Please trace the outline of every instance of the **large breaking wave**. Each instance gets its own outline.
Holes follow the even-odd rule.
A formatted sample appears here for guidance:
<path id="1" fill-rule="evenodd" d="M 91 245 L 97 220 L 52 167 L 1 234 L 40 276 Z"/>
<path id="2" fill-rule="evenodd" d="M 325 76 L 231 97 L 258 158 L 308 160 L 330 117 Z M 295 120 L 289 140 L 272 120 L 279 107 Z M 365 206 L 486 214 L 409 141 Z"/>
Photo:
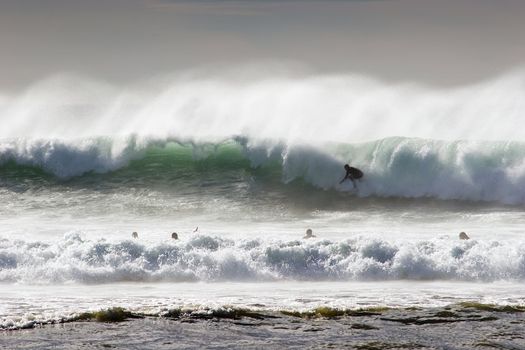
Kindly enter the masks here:
<path id="1" fill-rule="evenodd" d="M 173 77 L 167 82 L 155 82 L 124 88 L 82 77 L 56 76 L 37 83 L 17 95 L 0 97 L 0 182 L 8 167 L 16 179 L 17 167 L 34 167 L 63 179 L 91 173 L 106 173 L 134 167 L 134 177 L 148 177 L 141 165 L 151 170 L 153 163 L 170 164 L 165 171 L 181 168 L 189 169 L 218 155 L 223 170 L 229 166 L 255 169 L 271 165 L 279 168 L 279 175 L 285 184 L 299 178 L 316 188 L 349 191 L 352 187 L 350 183 L 338 184 L 343 175 L 342 165 L 349 162 L 365 171 L 365 177 L 359 185 L 358 196 L 401 197 L 419 198 L 425 197 L 520 204 L 525 203 L 525 128 L 520 128 L 525 110 L 525 74 L 519 71 L 490 81 L 453 89 L 440 89 L 408 84 L 389 84 L 360 76 L 323 76 L 226 74 L 187 74 Z M 190 152 L 193 161 L 180 156 L 175 146 Z M 153 161 L 152 153 L 162 154 Z"/>
<path id="2" fill-rule="evenodd" d="M 292 145 L 276 141 L 254 142 L 241 138 L 218 143 L 198 144 L 173 140 L 139 140 L 135 137 L 121 139 L 97 138 L 72 141 L 50 140 L 0 140 L 0 170 L 5 178 L 9 168 L 12 178 L 24 180 L 18 170 L 33 167 L 62 179 L 97 173 L 109 173 L 122 169 L 117 175 L 145 179 L 163 173 L 168 176 L 183 170 L 198 177 L 203 168 L 213 166 L 219 181 L 230 181 L 225 172 L 272 168 L 277 179 L 285 183 L 300 179 L 315 188 L 342 191 L 353 191 L 351 183 L 338 184 L 344 173 L 342 167 L 347 161 L 365 171 L 365 178 L 358 183 L 357 195 L 363 197 L 371 196 L 416 198 L 427 197 L 446 199 L 478 201 L 493 201 L 510 204 L 525 204 L 525 143 L 518 142 L 442 141 L 413 138 L 391 138 L 355 144 L 338 144 L 334 143 L 317 146 L 296 144 Z M 268 181 L 266 177 L 258 181 Z"/>
<path id="3" fill-rule="evenodd" d="M 272 281 L 295 280 L 315 281 L 346 280 L 449 280 L 468 281 L 523 280 L 525 276 L 525 246 L 522 242 L 474 241 L 460 241 L 446 237 L 416 241 L 392 241 L 361 236 L 339 241 L 325 240 L 300 240 L 230 239 L 206 235 L 197 235 L 178 242 L 156 242 L 89 240 L 77 234 L 70 234 L 52 243 L 0 239 L 0 282 L 33 283 L 49 284 L 75 282 L 82 283 L 107 283 L 129 281 L 151 282 L 224 281 Z"/>

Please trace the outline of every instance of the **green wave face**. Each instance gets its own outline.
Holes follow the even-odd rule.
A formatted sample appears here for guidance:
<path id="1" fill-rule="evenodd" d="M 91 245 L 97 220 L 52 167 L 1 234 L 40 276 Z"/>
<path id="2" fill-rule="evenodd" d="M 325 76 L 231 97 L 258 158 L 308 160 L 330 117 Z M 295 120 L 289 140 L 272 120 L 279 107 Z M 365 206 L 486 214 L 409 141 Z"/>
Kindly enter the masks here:
<path id="1" fill-rule="evenodd" d="M 215 145 L 185 145 L 172 142 L 168 142 L 162 145 L 156 145 L 150 146 L 134 155 L 131 160 L 118 169 L 92 169 L 76 176 L 68 176 L 64 178 L 54 173 L 54 169 L 47 165 L 27 164 L 10 159 L 0 166 L 0 176 L 4 179 L 23 181 L 48 181 L 48 183 L 84 183 L 88 184 L 92 181 L 137 182 L 161 182 L 165 180 L 180 180 L 211 177 L 212 174 L 228 174 L 241 173 L 251 169 L 250 162 L 245 156 L 241 146 L 232 142 Z M 61 167 L 67 167 L 71 162 L 65 159 Z"/>

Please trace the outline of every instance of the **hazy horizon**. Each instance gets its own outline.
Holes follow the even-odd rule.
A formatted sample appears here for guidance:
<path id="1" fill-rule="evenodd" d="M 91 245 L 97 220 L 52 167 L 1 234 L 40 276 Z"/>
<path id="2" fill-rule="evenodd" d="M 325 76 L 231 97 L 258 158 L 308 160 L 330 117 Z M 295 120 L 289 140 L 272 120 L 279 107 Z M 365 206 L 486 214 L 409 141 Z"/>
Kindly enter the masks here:
<path id="1" fill-rule="evenodd" d="M 3 0 L 0 4 L 0 45 L 2 52 L 0 91 L 10 91 L 25 87 L 41 79 L 64 72 L 83 75 L 117 84 L 124 84 L 189 70 L 233 71 L 250 67 L 317 74 L 362 74 L 376 79 L 394 82 L 412 82 L 425 85 L 448 86 L 466 85 L 486 80 L 525 67 L 525 2 L 512 0 L 494 1 L 485 0 L 437 1 L 391 0 L 327 1 L 248 1 L 110 0 L 106 1 L 52 0 Z"/>

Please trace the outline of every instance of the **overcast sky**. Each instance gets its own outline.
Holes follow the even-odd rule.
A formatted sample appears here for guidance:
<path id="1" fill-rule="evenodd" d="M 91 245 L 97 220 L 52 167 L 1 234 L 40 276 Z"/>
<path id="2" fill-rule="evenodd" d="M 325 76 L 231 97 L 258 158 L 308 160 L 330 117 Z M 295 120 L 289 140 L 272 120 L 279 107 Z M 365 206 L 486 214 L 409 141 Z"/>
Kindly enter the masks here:
<path id="1" fill-rule="evenodd" d="M 166 0 L 0 0 L 0 90 L 17 89 L 57 72 L 74 72 L 119 83 L 131 82 L 168 73 L 203 67 L 226 67 L 230 69 L 256 63 L 268 65 L 281 63 L 319 73 L 359 73 L 386 80 L 416 82 L 435 85 L 460 85 L 486 79 L 525 66 L 525 0 L 436 0 L 271 1 L 196 0 L 190 1 Z"/>

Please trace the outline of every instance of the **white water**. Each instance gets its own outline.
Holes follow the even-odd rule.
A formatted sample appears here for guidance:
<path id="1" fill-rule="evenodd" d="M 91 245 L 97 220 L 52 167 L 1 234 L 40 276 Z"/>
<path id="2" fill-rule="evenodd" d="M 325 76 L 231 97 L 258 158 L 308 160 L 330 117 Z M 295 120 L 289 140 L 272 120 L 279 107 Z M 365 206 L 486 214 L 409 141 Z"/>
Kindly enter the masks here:
<path id="1" fill-rule="evenodd" d="M 0 282 L 18 283 L 61 284 L 74 282 L 94 284 L 131 281 L 146 282 L 225 281 L 284 281 L 288 280 L 329 281 L 406 280 L 455 280 L 464 281 L 525 280 L 525 245 L 520 239 L 502 240 L 492 239 L 460 241 L 446 235 L 431 239 L 420 239 L 365 237 L 361 235 L 341 240 L 317 239 L 289 241 L 285 240 L 250 238 L 228 239 L 204 235 L 191 234 L 189 238 L 176 242 L 165 240 L 148 244 L 127 240 L 111 243 L 104 239 L 90 240 L 77 235 L 69 235 L 53 244 L 5 240 L 0 242 L 0 264 L 3 268 L 0 272 Z"/>
<path id="2" fill-rule="evenodd" d="M 5 301 L 0 310 L 2 326 L 22 325 L 33 320 L 56 320 L 83 311 L 118 305 L 139 310 L 155 310 L 192 305 L 211 307 L 230 305 L 267 308 L 307 309 L 318 306 L 438 306 L 464 300 L 503 304 L 524 302 L 521 291 L 525 274 L 524 214 L 525 192 L 525 128 L 518 127 L 525 112 L 525 73 L 520 72 L 489 81 L 448 91 L 413 85 L 391 85 L 357 76 L 297 77 L 183 76 L 162 84 L 153 82 L 125 89 L 80 77 L 56 77 L 38 83 L 18 95 L 0 97 L 0 167 L 16 162 L 15 170 L 0 178 L 0 298 Z M 207 159 L 201 144 L 213 145 L 233 139 L 253 168 L 215 169 L 210 173 L 194 164 L 178 169 L 177 157 L 168 155 L 118 175 L 113 172 L 147 156 L 153 145 L 168 153 L 175 143 L 195 147 L 195 160 Z M 349 183 L 339 184 L 342 164 L 351 161 L 366 173 L 356 194 Z M 23 175 L 22 165 L 37 167 L 60 178 L 50 181 Z M 280 166 L 281 182 L 257 171 L 277 161 Z M 319 236 L 307 242 L 300 238 L 308 226 Z M 458 241 L 458 231 L 467 231 L 472 238 L 469 242 Z M 172 231 L 180 232 L 181 240 L 175 243 L 168 237 Z M 163 173 L 156 170 L 159 162 L 173 166 Z M 312 187 L 293 187 L 296 179 L 302 179 Z M 139 240 L 130 241 L 130 232 L 139 231 Z M 110 172 L 105 178 L 88 172 Z M 195 226 L 200 226 L 199 234 L 190 234 Z M 182 178 L 172 174 L 181 169 Z M 413 202 L 398 198 L 418 198 Z"/>

